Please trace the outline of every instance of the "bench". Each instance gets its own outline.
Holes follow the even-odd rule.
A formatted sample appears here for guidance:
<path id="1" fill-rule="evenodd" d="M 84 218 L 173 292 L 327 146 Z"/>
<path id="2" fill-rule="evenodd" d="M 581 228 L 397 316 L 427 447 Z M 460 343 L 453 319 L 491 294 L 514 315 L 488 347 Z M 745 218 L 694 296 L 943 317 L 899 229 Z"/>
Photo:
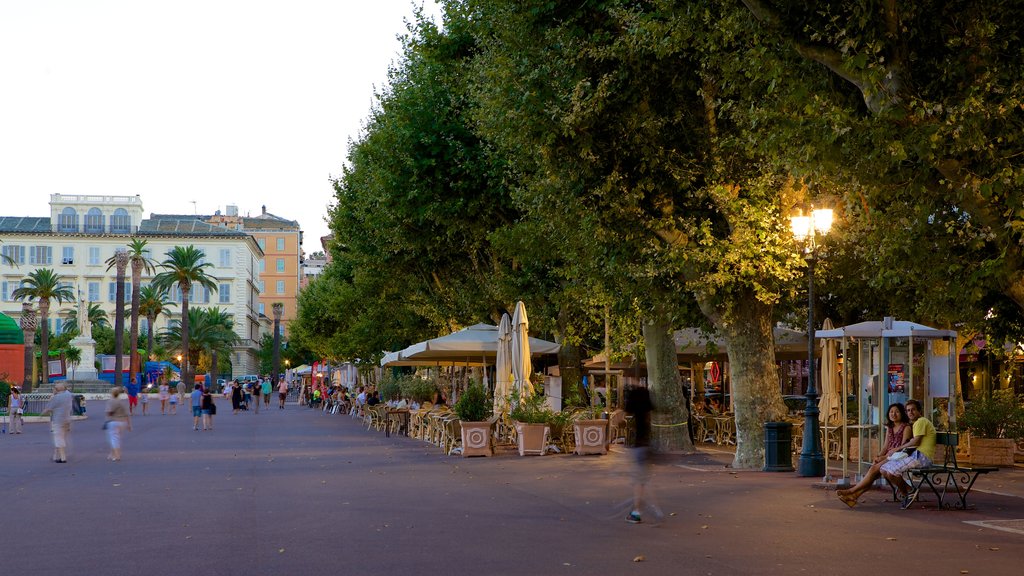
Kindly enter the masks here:
<path id="1" fill-rule="evenodd" d="M 959 434 L 950 432 L 937 432 L 936 447 L 943 447 L 943 464 L 909 470 L 912 501 L 916 501 L 922 489 L 927 486 L 936 497 L 938 509 L 967 509 L 967 498 L 975 482 L 980 475 L 998 471 L 998 467 L 969 467 L 961 466 L 957 463 L 956 456 Z M 955 501 L 946 504 L 945 498 L 947 494 L 956 495 Z"/>

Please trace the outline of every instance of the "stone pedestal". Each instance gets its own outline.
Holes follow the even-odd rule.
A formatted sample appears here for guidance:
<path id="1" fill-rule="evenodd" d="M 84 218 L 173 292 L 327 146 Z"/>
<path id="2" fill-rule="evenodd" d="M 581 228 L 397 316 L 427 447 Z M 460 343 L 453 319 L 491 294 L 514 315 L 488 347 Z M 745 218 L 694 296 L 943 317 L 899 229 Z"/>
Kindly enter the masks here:
<path id="1" fill-rule="evenodd" d="M 74 379 L 85 381 L 98 380 L 98 375 L 95 366 L 96 357 L 95 352 L 95 342 L 91 337 L 85 336 L 81 336 L 71 341 L 71 345 L 81 350 L 81 362 L 74 370 Z"/>

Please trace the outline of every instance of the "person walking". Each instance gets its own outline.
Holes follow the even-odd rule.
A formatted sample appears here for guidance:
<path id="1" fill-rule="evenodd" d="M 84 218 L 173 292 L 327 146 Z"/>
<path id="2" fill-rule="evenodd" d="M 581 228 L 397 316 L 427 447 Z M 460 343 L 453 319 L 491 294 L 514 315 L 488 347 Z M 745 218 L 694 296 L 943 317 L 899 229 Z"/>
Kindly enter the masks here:
<path id="1" fill-rule="evenodd" d="M 273 383 L 271 381 L 269 377 L 268 377 L 263 380 L 261 392 L 264 401 L 264 405 L 265 409 L 269 409 L 270 399 L 273 387 Z"/>
<path id="2" fill-rule="evenodd" d="M 134 408 L 138 405 L 140 389 L 139 384 L 134 380 L 127 383 L 126 389 L 128 397 L 128 404 L 130 413 L 134 415 Z"/>
<path id="3" fill-rule="evenodd" d="M 203 396 L 202 387 L 200 384 L 195 384 L 193 392 L 191 394 L 191 403 L 194 426 L 194 430 L 198 431 L 200 422 L 201 412 L 202 394 Z"/>
<path id="4" fill-rule="evenodd" d="M 261 401 L 260 397 L 262 390 L 262 385 L 263 377 L 253 382 L 251 387 L 252 389 L 253 404 L 255 405 L 255 413 L 259 415 Z"/>
<path id="5" fill-rule="evenodd" d="M 650 417 L 653 407 L 649 392 L 647 388 L 636 386 L 626 387 L 624 407 L 625 411 L 633 416 L 635 427 L 635 438 L 634 447 L 629 450 L 633 461 L 633 502 L 632 511 L 626 516 L 625 521 L 632 523 L 642 523 L 641 511 L 643 507 L 648 485 L 650 478 L 650 450 L 649 446 L 651 426 Z"/>
<path id="6" fill-rule="evenodd" d="M 212 395 L 208 389 L 204 389 L 201 398 L 201 412 L 204 431 L 213 429 L 213 417 L 216 409 Z"/>
<path id="7" fill-rule="evenodd" d="M 56 383 L 54 387 L 54 393 L 49 400 L 41 414 L 44 415 L 51 414 L 50 425 L 54 448 L 54 463 L 67 463 L 67 441 L 70 431 L 71 414 L 73 401 L 73 395 L 68 391 L 64 383 Z"/>
<path id="8" fill-rule="evenodd" d="M 231 385 L 231 398 L 233 414 L 237 414 L 241 408 L 242 400 L 242 390 L 240 382 L 236 380 Z"/>
<path id="9" fill-rule="evenodd" d="M 288 394 L 289 388 L 288 384 L 284 377 L 281 377 L 278 385 L 279 407 L 280 410 L 284 410 L 285 406 L 286 399 Z"/>
<path id="10" fill-rule="evenodd" d="M 169 400 L 170 414 L 176 414 L 176 409 L 178 404 L 179 398 L 178 387 L 171 387 Z"/>
<path id="11" fill-rule="evenodd" d="M 140 390 L 140 402 L 142 410 L 142 415 L 148 415 L 149 393 L 149 388 L 144 388 Z"/>
<path id="12" fill-rule="evenodd" d="M 11 386 L 10 393 L 8 400 L 8 418 L 10 423 L 9 434 L 22 434 L 24 408 L 20 390 L 17 386 Z"/>
<path id="13" fill-rule="evenodd" d="M 131 413 L 128 402 L 122 396 L 124 389 L 118 385 L 110 390 L 111 397 L 108 401 L 106 409 L 106 421 L 104 425 L 106 430 L 110 449 L 108 460 L 118 462 L 121 458 L 122 435 L 125 430 L 131 431 Z"/>
<path id="14" fill-rule="evenodd" d="M 161 375 L 158 386 L 158 389 L 162 415 L 166 413 L 167 406 L 170 395 L 169 391 L 169 387 L 166 382 L 165 378 Z"/>

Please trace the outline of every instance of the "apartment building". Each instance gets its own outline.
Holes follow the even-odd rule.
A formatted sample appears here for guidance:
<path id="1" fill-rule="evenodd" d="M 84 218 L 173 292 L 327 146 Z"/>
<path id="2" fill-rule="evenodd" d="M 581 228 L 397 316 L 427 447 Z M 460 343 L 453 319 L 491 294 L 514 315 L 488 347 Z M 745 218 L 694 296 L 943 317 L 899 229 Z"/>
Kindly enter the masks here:
<path id="1" fill-rule="evenodd" d="M 205 222 L 230 229 L 243 231 L 253 237 L 263 253 L 263 257 L 259 262 L 259 295 L 257 312 L 272 319 L 272 305 L 279 302 L 283 304 L 281 327 L 282 335 L 287 336 L 287 324 L 297 317 L 298 294 L 303 282 L 303 235 L 299 223 L 267 212 L 266 205 L 261 207 L 261 213 L 255 216 L 240 216 L 237 206 L 228 205 L 223 214 L 219 212 L 211 216 L 200 216 Z"/>
<path id="2" fill-rule="evenodd" d="M 51 268 L 85 301 L 98 302 L 113 320 L 116 279 L 114 270 L 107 271 L 106 260 L 135 237 L 147 240 L 151 259 L 162 262 L 167 252 L 175 246 L 193 245 L 204 252 L 212 266 L 207 271 L 217 279 L 218 291 L 195 288 L 190 296 L 190 306 L 217 306 L 233 315 L 235 332 L 241 340 L 232 353 L 233 374 L 239 375 L 257 372 L 259 342 L 262 330 L 259 309 L 260 264 L 265 256 L 256 240 L 251 234 L 202 221 L 195 216 L 169 216 L 152 214 L 145 219 L 140 196 L 73 195 L 52 194 L 49 217 L 20 217 L 0 216 L 0 250 L 15 261 L 16 265 L 0 261 L 0 311 L 14 318 L 20 318 L 21 304 L 10 296 L 26 275 L 39 267 Z M 77 304 L 52 302 L 49 328 L 54 334 L 61 333 L 67 314 Z M 165 329 L 171 319 L 180 319 L 180 308 L 172 306 L 170 317 L 157 318 L 155 330 Z M 126 285 L 126 299 L 132 297 L 130 280 Z M 170 299 L 180 302 L 180 291 L 175 290 Z M 141 332 L 146 332 L 145 319 L 141 319 Z M 143 285 L 153 277 L 144 273 Z"/>

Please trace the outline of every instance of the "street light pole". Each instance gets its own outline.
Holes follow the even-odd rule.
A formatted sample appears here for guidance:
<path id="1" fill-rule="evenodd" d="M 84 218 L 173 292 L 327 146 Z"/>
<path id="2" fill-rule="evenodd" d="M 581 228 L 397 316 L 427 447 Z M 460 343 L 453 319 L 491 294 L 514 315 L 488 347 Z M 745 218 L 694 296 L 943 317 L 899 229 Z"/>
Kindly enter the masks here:
<path id="1" fill-rule="evenodd" d="M 817 247 L 815 241 L 816 233 L 823 235 L 829 231 L 833 217 L 831 209 L 812 210 L 809 216 L 799 215 L 791 218 L 791 227 L 796 240 L 805 241 L 805 258 L 808 264 L 808 386 L 805 394 L 806 402 L 804 413 L 805 418 L 801 451 L 798 461 L 797 474 L 802 477 L 820 477 L 825 475 L 825 461 L 819 440 L 821 436 L 819 419 L 818 394 L 815 381 L 816 370 L 815 364 L 814 313 L 814 270 Z"/>

